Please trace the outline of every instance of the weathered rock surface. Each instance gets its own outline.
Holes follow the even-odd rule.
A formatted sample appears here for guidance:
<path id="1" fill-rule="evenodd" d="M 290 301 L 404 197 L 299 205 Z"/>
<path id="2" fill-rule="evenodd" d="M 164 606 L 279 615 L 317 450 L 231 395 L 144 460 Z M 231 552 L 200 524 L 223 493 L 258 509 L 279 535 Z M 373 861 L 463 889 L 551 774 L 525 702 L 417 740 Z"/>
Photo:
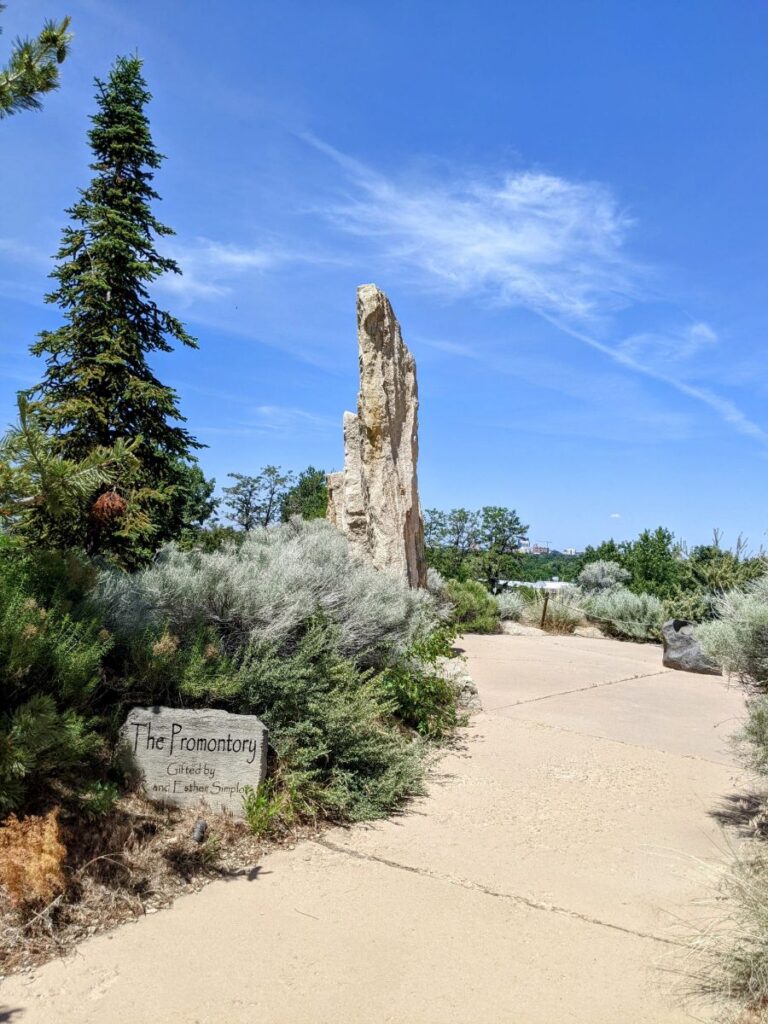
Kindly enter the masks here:
<path id="1" fill-rule="evenodd" d="M 716 675 L 722 675 L 720 667 L 703 652 L 694 634 L 695 624 L 687 620 L 679 619 L 671 619 L 662 625 L 663 651 L 663 666 L 677 670 Z"/>
<path id="2" fill-rule="evenodd" d="M 466 659 L 462 657 L 450 659 L 441 659 L 438 663 L 438 670 L 444 678 L 448 680 L 455 690 L 457 695 L 457 705 L 459 709 L 468 712 L 482 711 L 482 702 L 475 682 L 469 672 Z"/>
<path id="3" fill-rule="evenodd" d="M 245 786 L 257 787 L 266 777 L 267 731 L 261 720 L 252 715 L 238 715 L 215 709 L 192 710 L 159 707 L 132 708 L 121 730 L 125 756 L 134 769 L 140 773 L 147 796 L 154 801 L 180 806 L 197 806 L 203 799 L 215 812 L 227 810 L 240 817 L 244 816 L 243 799 Z"/>
<path id="4" fill-rule="evenodd" d="M 400 328 L 387 296 L 373 284 L 359 286 L 357 294 L 357 315 L 360 379 L 357 414 L 344 413 L 345 471 L 328 476 L 329 498 L 328 519 L 346 534 L 354 551 L 378 568 L 401 573 L 413 588 L 426 586 L 423 528 L 417 481 L 418 441 L 418 395 L 415 360 L 402 339 Z"/>

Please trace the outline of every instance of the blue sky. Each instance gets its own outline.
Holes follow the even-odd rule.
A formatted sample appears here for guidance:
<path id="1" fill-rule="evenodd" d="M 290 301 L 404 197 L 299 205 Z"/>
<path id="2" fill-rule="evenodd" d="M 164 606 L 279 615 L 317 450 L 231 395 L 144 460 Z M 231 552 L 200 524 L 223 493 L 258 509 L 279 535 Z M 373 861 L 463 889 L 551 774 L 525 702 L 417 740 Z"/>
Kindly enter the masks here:
<path id="1" fill-rule="evenodd" d="M 341 467 L 341 416 L 356 398 L 355 286 L 372 280 L 389 294 L 418 364 L 421 404 L 420 490 L 425 507 L 508 505 L 518 508 L 534 542 L 578 547 L 663 524 L 691 543 L 706 541 L 716 525 L 731 543 L 742 530 L 755 548 L 768 541 L 766 310 L 768 7 L 760 0 L 732 4 L 710 0 L 548 0 L 248 2 L 9 0 L 0 57 L 14 35 L 35 32 L 45 17 L 71 13 L 76 39 L 58 91 L 42 110 L 3 121 L 0 172 L 0 417 L 11 420 L 15 391 L 39 379 L 40 368 L 26 351 L 39 329 L 57 324 L 57 310 L 42 303 L 64 213 L 88 178 L 87 117 L 93 109 L 93 75 L 105 76 L 115 55 L 138 51 L 153 95 L 150 114 L 157 145 L 168 158 L 156 181 L 163 200 L 158 212 L 178 233 L 167 244 L 185 276 L 158 283 L 156 297 L 182 317 L 200 341 L 200 350 L 161 357 L 159 374 L 178 389 L 190 429 L 207 445 L 200 462 L 222 484 L 228 471 L 255 472 L 263 465 Z"/>

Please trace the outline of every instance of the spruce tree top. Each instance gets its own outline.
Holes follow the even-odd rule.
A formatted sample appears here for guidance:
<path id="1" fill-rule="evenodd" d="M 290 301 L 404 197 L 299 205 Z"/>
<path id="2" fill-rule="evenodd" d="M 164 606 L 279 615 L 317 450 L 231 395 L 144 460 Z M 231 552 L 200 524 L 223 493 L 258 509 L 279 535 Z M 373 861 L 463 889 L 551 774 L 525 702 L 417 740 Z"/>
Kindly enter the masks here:
<path id="1" fill-rule="evenodd" d="M 72 223 L 64 229 L 53 276 L 59 285 L 45 300 L 62 308 L 66 322 L 56 330 L 42 332 L 31 351 L 48 358 L 44 379 L 34 391 L 43 424 L 57 436 L 65 457 L 82 460 L 96 446 L 110 447 L 118 440 L 142 439 L 136 453 L 148 474 L 147 484 L 165 479 L 171 460 L 185 457 L 200 444 L 177 422 L 182 420 L 174 390 L 160 383 L 151 370 L 147 358 L 154 352 L 171 352 L 173 341 L 196 348 L 196 343 L 178 319 L 158 307 L 150 297 L 148 286 L 164 273 L 181 273 L 175 261 L 158 253 L 154 239 L 174 233 L 154 217 L 150 204 L 160 198 L 151 181 L 163 158 L 154 147 L 145 108 L 150 96 L 141 72 L 141 59 L 117 58 L 107 82 L 96 79 L 98 111 L 93 117 L 89 140 L 94 156 L 92 181 L 68 212 Z"/>

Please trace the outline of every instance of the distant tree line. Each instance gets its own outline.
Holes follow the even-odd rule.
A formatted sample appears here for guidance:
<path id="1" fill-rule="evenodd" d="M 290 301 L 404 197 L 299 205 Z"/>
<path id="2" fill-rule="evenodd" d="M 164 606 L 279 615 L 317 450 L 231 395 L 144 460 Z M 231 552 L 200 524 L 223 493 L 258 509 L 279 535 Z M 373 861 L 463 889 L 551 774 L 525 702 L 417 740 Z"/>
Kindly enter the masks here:
<path id="1" fill-rule="evenodd" d="M 494 506 L 487 506 L 474 512 L 461 507 L 445 512 L 435 509 L 425 510 L 425 544 L 428 563 L 448 579 L 481 581 L 491 590 L 498 589 L 498 580 L 512 579 L 527 582 L 556 578 L 574 583 L 585 565 L 597 561 L 616 563 L 629 574 L 627 588 L 636 594 L 649 594 L 694 618 L 703 618 L 718 594 L 756 578 L 766 571 L 766 561 L 763 551 L 748 556 L 746 541 L 740 537 L 733 550 L 722 547 L 720 531 L 715 530 L 712 543 L 689 548 L 667 528 L 646 529 L 634 540 L 623 541 L 607 540 L 576 555 L 553 551 L 546 554 L 534 554 L 519 550 L 527 539 L 527 530 L 515 510 Z"/>
<path id="2" fill-rule="evenodd" d="M 498 580 L 516 577 L 521 563 L 519 548 L 526 541 L 528 528 L 523 524 L 515 510 L 497 506 L 486 506 L 476 511 L 459 508 L 445 512 L 432 508 L 424 511 L 426 556 L 428 564 L 439 571 L 446 578 L 462 581 L 479 579 L 490 589 L 496 589 Z"/>

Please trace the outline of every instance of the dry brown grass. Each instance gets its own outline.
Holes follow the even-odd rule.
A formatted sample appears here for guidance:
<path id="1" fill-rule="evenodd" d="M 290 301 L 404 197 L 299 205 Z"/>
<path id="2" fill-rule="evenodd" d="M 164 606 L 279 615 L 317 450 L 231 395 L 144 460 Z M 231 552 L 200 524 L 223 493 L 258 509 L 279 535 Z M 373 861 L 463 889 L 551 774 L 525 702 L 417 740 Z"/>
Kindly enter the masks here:
<path id="1" fill-rule="evenodd" d="M 542 628 L 545 632 L 555 635 L 563 635 L 572 634 L 577 627 L 583 623 L 583 615 L 577 607 L 573 598 L 566 591 L 551 596 L 547 602 L 546 616 L 542 624 L 542 614 L 544 607 L 544 595 L 537 590 L 533 600 L 528 602 L 525 608 L 522 621 L 527 624 Z"/>
<path id="2" fill-rule="evenodd" d="M 30 816 L 21 820 L 12 814 L 0 828 L 0 884 L 6 892 L 9 903 L 15 910 L 34 909 L 49 902 L 65 889 L 66 881 L 63 866 L 67 850 L 60 840 L 58 812 L 53 810 L 44 816 Z"/>
<path id="3" fill-rule="evenodd" d="M 14 872 L 0 878 L 0 975 L 13 973 L 66 953 L 86 937 L 170 905 L 178 895 L 198 890 L 212 880 L 258 872 L 257 864 L 268 846 L 291 845 L 304 835 L 315 834 L 317 830 L 298 830 L 268 844 L 252 835 L 245 824 L 227 815 L 215 815 L 205 810 L 162 809 L 135 795 L 122 799 L 111 814 L 90 822 L 60 815 L 58 841 L 67 854 L 63 864 L 59 861 L 60 877 L 49 872 L 46 892 L 38 879 L 38 901 L 19 903 L 14 894 L 19 891 Z M 195 823 L 201 816 L 209 826 L 203 843 L 198 843 L 191 837 Z M 50 832 L 46 844 L 36 843 L 56 859 Z M 24 827 L 29 818 L 19 823 L 23 834 L 36 832 L 32 825 Z"/>

